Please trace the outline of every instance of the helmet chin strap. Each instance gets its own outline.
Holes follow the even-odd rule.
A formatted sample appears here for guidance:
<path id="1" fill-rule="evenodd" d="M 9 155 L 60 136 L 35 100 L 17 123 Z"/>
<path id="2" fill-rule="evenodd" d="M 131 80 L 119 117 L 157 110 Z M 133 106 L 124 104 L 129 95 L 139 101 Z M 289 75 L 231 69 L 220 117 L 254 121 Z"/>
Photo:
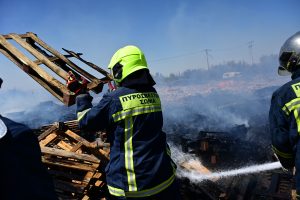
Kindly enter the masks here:
<path id="1" fill-rule="evenodd" d="M 111 92 L 117 89 L 117 84 L 113 79 L 112 81 L 108 81 L 109 92 L 110 91 Z M 111 75 L 114 77 L 111 69 L 110 68 Z"/>
<path id="2" fill-rule="evenodd" d="M 114 81 L 113 82 L 112 84 L 110 80 L 108 83 L 109 91 L 111 92 L 117 89 L 117 87 Z"/>

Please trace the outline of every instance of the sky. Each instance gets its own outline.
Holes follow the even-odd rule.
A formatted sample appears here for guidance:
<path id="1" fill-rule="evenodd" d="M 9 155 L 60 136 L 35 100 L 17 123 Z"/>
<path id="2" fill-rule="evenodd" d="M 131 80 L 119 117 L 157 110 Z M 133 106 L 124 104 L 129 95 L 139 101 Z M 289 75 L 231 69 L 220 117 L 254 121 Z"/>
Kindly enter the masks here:
<path id="1" fill-rule="evenodd" d="M 83 53 L 82 57 L 106 69 L 112 55 L 118 49 L 129 44 L 139 46 L 145 53 L 151 73 L 159 73 L 166 75 L 173 73 L 177 74 L 187 69 L 207 68 L 208 64 L 211 66 L 230 61 L 259 62 L 259 58 L 264 55 L 277 54 L 284 41 L 291 35 L 300 30 L 300 23 L 299 0 L 152 0 L 120 0 L 116 1 L 92 0 L 81 1 L 77 0 L 0 0 L 0 34 L 34 32 L 45 42 L 62 53 L 64 48 Z M 4 89 L 44 90 L 37 83 L 4 56 L 0 54 L 0 75 L 4 80 Z M 275 71 L 277 66 L 273 66 Z"/>

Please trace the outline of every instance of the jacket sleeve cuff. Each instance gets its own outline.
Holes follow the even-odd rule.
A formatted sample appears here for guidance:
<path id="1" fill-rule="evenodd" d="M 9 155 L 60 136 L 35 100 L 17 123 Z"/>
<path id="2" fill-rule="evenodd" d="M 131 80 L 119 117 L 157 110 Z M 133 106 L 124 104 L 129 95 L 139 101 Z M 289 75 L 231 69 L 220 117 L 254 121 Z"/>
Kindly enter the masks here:
<path id="1" fill-rule="evenodd" d="M 92 103 L 93 97 L 89 94 L 81 94 L 76 97 L 76 103 L 77 107 L 76 109 L 76 113 L 81 112 L 92 107 Z"/>

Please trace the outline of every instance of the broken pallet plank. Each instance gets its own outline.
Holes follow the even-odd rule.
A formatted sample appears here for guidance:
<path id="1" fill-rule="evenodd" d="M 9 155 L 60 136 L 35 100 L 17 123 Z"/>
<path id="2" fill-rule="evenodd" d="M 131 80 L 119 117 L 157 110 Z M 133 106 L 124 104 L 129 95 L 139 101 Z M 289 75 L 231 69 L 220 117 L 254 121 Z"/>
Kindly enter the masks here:
<path id="1" fill-rule="evenodd" d="M 85 154 L 78 154 L 73 152 L 69 152 L 62 150 L 46 147 L 41 147 L 42 154 L 43 153 L 48 154 L 56 156 L 59 156 L 69 158 L 73 158 L 75 159 L 87 161 L 95 163 L 100 163 L 100 160 L 96 158 L 93 156 Z"/>
<path id="2" fill-rule="evenodd" d="M 35 49 L 29 44 L 25 41 L 19 36 L 16 34 L 10 34 L 11 38 L 17 42 L 19 44 L 25 49 L 38 59 L 50 69 L 58 75 L 65 80 L 67 80 L 67 73 L 59 68 L 58 66 L 53 63 L 45 56 L 41 53 L 39 52 Z"/>

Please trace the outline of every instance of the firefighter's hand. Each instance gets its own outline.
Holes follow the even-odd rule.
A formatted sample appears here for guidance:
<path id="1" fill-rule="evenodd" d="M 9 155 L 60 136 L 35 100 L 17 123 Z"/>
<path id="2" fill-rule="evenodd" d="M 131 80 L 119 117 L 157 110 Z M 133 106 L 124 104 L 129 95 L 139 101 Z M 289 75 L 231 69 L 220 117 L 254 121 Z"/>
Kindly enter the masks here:
<path id="1" fill-rule="evenodd" d="M 67 82 L 67 88 L 76 95 L 82 94 L 87 92 L 87 83 L 88 83 L 86 79 L 82 77 L 81 78 L 79 81 L 72 72 L 73 71 L 69 71 L 68 73 Z"/>

